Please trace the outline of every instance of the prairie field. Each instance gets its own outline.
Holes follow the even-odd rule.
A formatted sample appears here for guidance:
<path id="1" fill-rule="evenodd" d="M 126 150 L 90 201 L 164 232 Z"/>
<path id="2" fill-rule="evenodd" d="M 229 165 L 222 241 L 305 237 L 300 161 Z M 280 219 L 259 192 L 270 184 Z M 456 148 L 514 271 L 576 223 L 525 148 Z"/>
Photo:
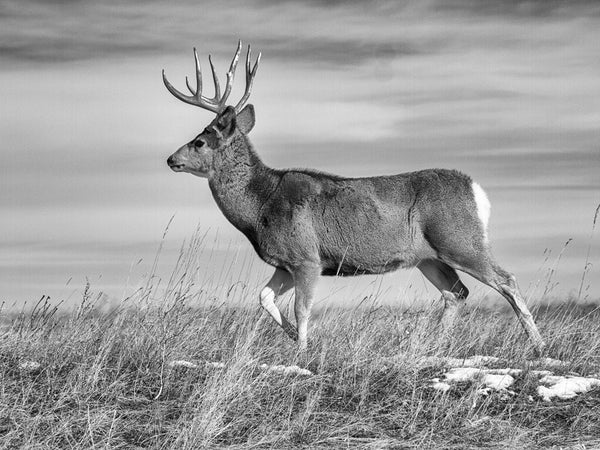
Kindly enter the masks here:
<path id="1" fill-rule="evenodd" d="M 436 329 L 441 303 L 424 302 L 409 309 L 385 305 L 370 297 L 353 308 L 330 307 L 314 313 L 308 352 L 299 356 L 293 343 L 259 307 L 255 290 L 243 285 L 219 286 L 218 292 L 200 287 L 190 263 L 194 251 L 193 244 L 163 288 L 154 276 L 116 307 L 103 308 L 103 296 L 86 288 L 78 307 L 64 311 L 44 297 L 30 310 L 1 312 L 0 342 L 0 448 L 154 448 L 159 449 L 236 448 L 598 448 L 600 444 L 600 389 L 596 388 L 567 399 L 543 400 L 537 392 L 539 370 L 549 369 L 555 375 L 600 376 L 600 309 L 596 304 L 562 300 L 534 305 L 533 312 L 548 346 L 546 356 L 564 363 L 550 367 L 550 359 L 537 359 L 513 313 L 507 308 L 487 308 L 468 300 L 454 328 L 445 334 Z M 443 378 L 449 357 L 462 358 L 485 354 L 499 358 L 489 367 L 519 369 L 510 389 L 484 390 L 478 380 L 458 381 L 445 390 L 434 390 L 432 379 Z M 312 371 L 312 375 L 291 370 L 265 370 L 266 366 L 299 366 Z"/>

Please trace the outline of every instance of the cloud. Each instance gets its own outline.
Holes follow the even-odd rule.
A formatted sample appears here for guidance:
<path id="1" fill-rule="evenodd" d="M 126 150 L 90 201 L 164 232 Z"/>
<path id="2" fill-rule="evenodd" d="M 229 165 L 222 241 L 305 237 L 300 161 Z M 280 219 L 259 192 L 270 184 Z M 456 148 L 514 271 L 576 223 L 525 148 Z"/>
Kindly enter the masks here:
<path id="1" fill-rule="evenodd" d="M 222 78 L 240 36 L 264 54 L 253 92 L 258 121 L 251 138 L 265 162 L 276 167 L 310 167 L 350 176 L 387 174 L 432 167 L 459 168 L 475 177 L 488 191 L 493 202 L 494 244 L 503 258 L 515 262 L 511 269 L 530 280 L 540 248 L 572 236 L 582 243 L 589 235 L 589 218 L 598 202 L 600 82 L 596 43 L 600 41 L 600 20 L 595 3 L 458 1 L 360 2 L 291 1 L 177 2 L 108 1 L 84 2 L 27 0 L 0 2 L 0 99 L 0 131 L 3 161 L 0 182 L 0 245 L 6 266 L 19 257 L 19 269 L 11 268 L 11 280 L 0 279 L 0 294 L 9 284 L 11 295 L 26 287 L 30 292 L 73 274 L 107 273 L 116 282 L 126 260 L 153 251 L 168 218 L 179 210 L 174 238 L 177 245 L 199 221 L 231 237 L 236 233 L 218 211 L 204 180 L 169 172 L 164 159 L 206 125 L 212 115 L 174 100 L 162 86 L 160 71 L 164 66 L 171 81 L 182 89 L 185 75 L 193 74 L 191 48 L 196 45 L 206 68 L 206 55 L 211 52 Z M 582 246 L 574 247 L 567 278 L 572 285 L 581 269 Z M 231 98 L 241 95 L 243 76 L 239 76 Z M 36 282 L 35 272 L 46 274 Z"/>
<path id="2" fill-rule="evenodd" d="M 345 66 L 375 59 L 390 59 L 400 56 L 439 51 L 460 43 L 461 37 L 469 36 L 469 30 L 481 31 L 478 22 L 491 20 L 507 23 L 507 30 L 489 28 L 479 36 L 492 35 L 499 44 L 518 40 L 519 36 L 509 32 L 511 28 L 532 20 L 597 16 L 600 8 L 592 2 L 569 3 L 533 1 L 527 2 L 422 1 L 402 2 L 346 2 L 294 1 L 278 3 L 264 1 L 202 2 L 202 8 L 195 1 L 169 2 L 132 0 L 116 4 L 109 0 L 100 0 L 95 2 L 26 0 L 22 1 L 4 0 L 0 17 L 0 55 L 10 60 L 25 63 L 54 63 L 113 57 L 140 57 L 182 51 L 181 44 L 196 45 L 214 53 L 230 53 L 237 36 L 252 42 L 272 58 Z M 468 45 L 488 45 L 488 40 L 469 41 Z M 210 43 L 210 48 L 203 48 L 206 42 Z"/>
<path id="3" fill-rule="evenodd" d="M 546 18 L 553 15 L 560 16 L 566 16 L 579 15 L 582 9 L 596 14 L 600 13 L 597 2 L 593 0 L 501 0 L 450 0 L 432 2 L 436 9 L 443 10 L 449 12 L 467 12 L 485 16 L 509 16 L 514 18 L 531 17 L 537 17 Z"/>

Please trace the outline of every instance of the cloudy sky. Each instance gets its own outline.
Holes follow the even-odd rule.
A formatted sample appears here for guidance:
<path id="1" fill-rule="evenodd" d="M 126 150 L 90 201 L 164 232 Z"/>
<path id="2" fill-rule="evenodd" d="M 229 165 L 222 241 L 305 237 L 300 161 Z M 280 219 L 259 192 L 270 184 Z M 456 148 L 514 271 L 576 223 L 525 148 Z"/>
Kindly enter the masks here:
<path id="1" fill-rule="evenodd" d="M 268 268 L 251 253 L 250 246 L 224 219 L 214 203 L 204 180 L 169 171 L 165 162 L 169 154 L 200 131 L 212 118 L 210 113 L 174 100 L 161 83 L 161 69 L 181 89 L 186 75 L 193 74 L 192 47 L 205 57 L 211 53 L 222 78 L 239 38 L 263 54 L 252 97 L 258 116 L 251 140 L 267 164 L 276 167 L 311 167 L 348 176 L 387 174 L 433 167 L 457 168 L 470 174 L 486 188 L 492 202 L 491 239 L 499 261 L 516 274 L 530 298 L 543 293 L 549 271 L 556 267 L 551 283 L 557 296 L 578 293 L 589 247 L 591 266 L 583 292 L 600 298 L 600 247 L 597 236 L 590 242 L 594 213 L 600 199 L 600 7 L 596 2 L 520 1 L 248 1 L 64 1 L 0 0 L 0 301 L 19 304 L 46 295 L 75 302 L 85 282 L 117 299 L 133 289 L 150 269 L 168 221 L 174 216 L 165 239 L 158 270 L 165 276 L 171 271 L 179 248 L 199 226 L 209 251 L 203 270 L 219 270 L 242 261 L 252 268 L 231 274 L 258 286 L 268 275 Z M 340 282 L 327 281 L 318 293 L 322 299 L 341 288 L 343 299 L 376 285 L 395 298 L 403 298 L 409 285 L 417 291 L 427 285 L 416 271 L 351 282 L 345 293 Z M 238 85 L 231 98 L 241 95 L 242 86 Z"/>

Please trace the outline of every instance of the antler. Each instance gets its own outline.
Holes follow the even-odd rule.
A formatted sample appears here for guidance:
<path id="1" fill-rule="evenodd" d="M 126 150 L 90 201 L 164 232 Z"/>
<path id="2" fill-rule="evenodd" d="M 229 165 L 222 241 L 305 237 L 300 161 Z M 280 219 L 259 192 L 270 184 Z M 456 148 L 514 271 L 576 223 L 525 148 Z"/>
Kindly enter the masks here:
<path id="1" fill-rule="evenodd" d="M 203 108 L 218 114 L 225 109 L 227 100 L 231 92 L 242 44 L 240 40 L 226 76 L 227 78 L 225 90 L 222 97 L 220 94 L 220 85 L 210 54 L 209 58 L 215 89 L 215 94 L 213 98 L 209 98 L 202 95 L 202 74 L 197 52 L 194 47 L 194 54 L 196 70 L 196 90 L 190 86 L 188 78 L 186 76 L 186 85 L 192 95 L 187 95 L 182 93 L 173 87 L 166 77 L 164 69 L 162 70 L 163 81 L 166 87 L 173 96 L 186 103 Z M 251 48 L 249 44 L 248 47 L 246 61 L 246 86 L 244 95 L 235 107 L 236 114 L 240 112 L 250 95 L 254 78 L 261 58 L 261 53 L 259 53 L 254 65 L 251 69 Z"/>

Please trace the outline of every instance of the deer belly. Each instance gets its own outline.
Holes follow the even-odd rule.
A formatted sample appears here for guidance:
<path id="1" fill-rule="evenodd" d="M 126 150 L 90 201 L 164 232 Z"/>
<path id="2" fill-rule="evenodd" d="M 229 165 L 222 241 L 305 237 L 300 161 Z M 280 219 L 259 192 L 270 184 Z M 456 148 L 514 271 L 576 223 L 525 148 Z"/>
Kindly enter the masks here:
<path id="1" fill-rule="evenodd" d="M 321 263 L 323 268 L 322 274 L 328 276 L 334 276 L 338 275 L 349 276 L 368 274 L 380 274 L 394 271 L 400 268 L 406 268 L 415 266 L 418 262 L 418 259 L 413 252 L 402 251 L 392 252 L 389 251 L 373 252 L 373 248 L 370 252 L 355 252 L 350 249 L 345 254 L 336 251 L 335 254 L 322 254 Z"/>
<path id="2" fill-rule="evenodd" d="M 397 270 L 397 269 L 412 266 L 403 260 L 396 260 L 383 265 L 361 266 L 355 266 L 351 264 L 345 264 L 343 263 L 336 266 L 331 265 L 322 269 L 322 275 L 327 276 L 353 276 L 371 274 L 381 274 Z"/>

